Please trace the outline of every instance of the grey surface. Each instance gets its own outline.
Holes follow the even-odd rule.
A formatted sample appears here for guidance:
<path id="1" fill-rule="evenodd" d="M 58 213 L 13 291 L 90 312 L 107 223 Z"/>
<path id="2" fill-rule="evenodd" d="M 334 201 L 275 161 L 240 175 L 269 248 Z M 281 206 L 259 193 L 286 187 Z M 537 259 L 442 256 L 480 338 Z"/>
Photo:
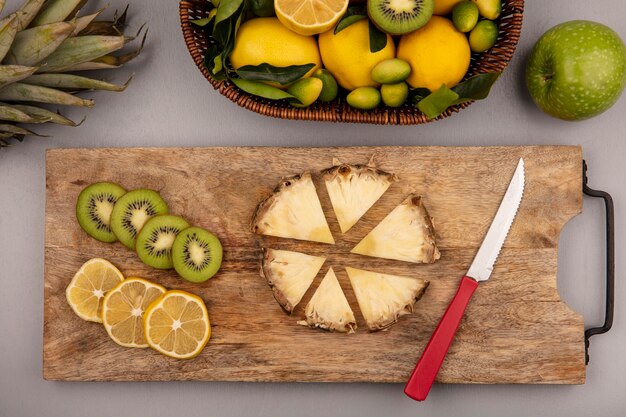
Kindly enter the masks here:
<path id="1" fill-rule="evenodd" d="M 188 55 L 179 28 L 177 1 L 173 0 L 141 0 L 131 4 L 132 26 L 147 21 L 150 27 L 149 43 L 141 58 L 114 76 L 118 82 L 134 71 L 137 75 L 126 93 L 95 93 L 97 107 L 91 110 L 71 110 L 67 113 L 77 120 L 87 114 L 87 121 L 79 128 L 49 127 L 38 130 L 54 138 L 32 138 L 0 154 L 0 417 L 37 416 L 233 416 L 480 416 L 626 416 L 626 362 L 625 353 L 626 336 L 625 289 L 619 281 L 626 264 L 621 254 L 625 225 L 626 96 L 606 114 L 583 123 L 566 123 L 545 116 L 534 107 L 522 84 L 523 64 L 532 45 L 545 30 L 562 21 L 583 18 L 603 22 L 616 29 L 626 39 L 625 14 L 621 0 L 585 1 L 527 1 L 523 35 L 515 58 L 487 101 L 475 105 L 443 122 L 417 127 L 390 127 L 286 121 L 264 117 L 240 108 L 210 89 Z M 585 386 L 435 386 L 426 403 L 418 404 L 404 396 L 401 385 L 350 384 L 136 383 L 72 383 L 46 382 L 42 378 L 43 262 L 44 229 L 45 149 L 52 147 L 85 147 L 263 145 L 304 146 L 353 145 L 481 145 L 582 144 L 590 169 L 590 185 L 612 192 L 617 208 L 616 224 L 618 281 L 615 326 L 609 334 L 593 338 Z M 584 315 L 587 325 L 600 324 L 603 316 L 603 220 L 601 203 L 585 199 L 583 214 L 570 222 L 562 233 L 559 260 L 559 291 L 572 308 Z M 124 7 L 124 0 L 111 0 L 111 9 Z M 17 2 L 9 0 L 7 9 L 15 9 Z"/>

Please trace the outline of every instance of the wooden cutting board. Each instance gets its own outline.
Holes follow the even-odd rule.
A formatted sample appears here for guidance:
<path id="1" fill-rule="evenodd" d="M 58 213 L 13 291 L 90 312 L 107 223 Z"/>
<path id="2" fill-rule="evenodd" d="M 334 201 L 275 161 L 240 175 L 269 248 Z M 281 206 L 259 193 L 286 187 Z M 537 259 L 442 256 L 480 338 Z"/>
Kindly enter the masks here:
<path id="1" fill-rule="evenodd" d="M 556 289 L 557 251 L 560 231 L 567 221 L 582 211 L 582 148 L 558 146 L 554 147 L 412 147 L 282 148 L 56 149 L 47 151 L 46 204 L 44 344 L 44 378 L 55 380 L 187 380 L 252 381 L 405 382 L 482 241 L 520 157 L 525 157 L 527 185 L 520 209 L 490 280 L 477 289 L 437 379 L 445 383 L 585 383 L 583 318 L 562 302 Z M 128 349 L 115 344 L 99 324 L 84 322 L 73 313 L 65 300 L 65 288 L 82 263 L 95 256 L 109 259 L 127 276 L 143 276 L 172 289 L 183 289 L 200 295 L 207 304 L 212 323 L 212 339 L 200 356 L 187 362 L 170 359 L 148 349 Z M 169 204 L 171 212 L 185 216 L 191 223 L 216 232 L 225 248 L 221 273 L 202 285 L 183 282 L 173 271 L 159 271 L 143 265 L 134 253 L 121 245 L 100 243 L 83 232 L 74 218 L 76 197 L 85 186 L 96 181 L 114 181 L 128 189 L 148 187 L 159 191 Z M 316 177 L 317 190 L 337 244 L 332 246 L 252 235 L 248 226 L 256 204 L 269 194 L 282 177 L 308 170 L 316 172 L 331 165 L 333 156 L 344 162 L 365 163 L 373 156 L 379 167 L 401 177 L 349 233 L 341 235 L 324 186 Z M 419 265 L 349 254 L 349 250 L 410 192 L 420 193 L 435 222 L 442 258 L 436 265 Z M 432 282 L 413 315 L 403 317 L 387 332 L 367 333 L 345 270 L 345 266 L 423 278 Z M 324 255 L 328 258 L 314 284 L 291 317 L 282 311 L 258 270 L 261 247 L 282 248 Z M 354 335 L 330 333 L 297 325 L 305 305 L 330 265 L 334 268 L 361 327 Z"/>

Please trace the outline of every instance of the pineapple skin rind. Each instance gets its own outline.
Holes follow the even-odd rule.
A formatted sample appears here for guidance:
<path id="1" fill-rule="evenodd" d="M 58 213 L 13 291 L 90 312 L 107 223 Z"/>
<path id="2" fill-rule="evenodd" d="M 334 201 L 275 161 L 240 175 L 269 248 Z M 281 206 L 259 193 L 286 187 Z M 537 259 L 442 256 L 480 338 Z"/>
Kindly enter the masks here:
<path id="1" fill-rule="evenodd" d="M 292 314 L 295 307 L 288 299 L 283 292 L 279 289 L 277 285 L 275 284 L 271 267 L 272 266 L 272 262 L 275 258 L 275 251 L 272 249 L 264 248 L 263 251 L 261 263 L 261 276 L 265 278 L 269 286 L 272 290 L 274 297 L 279 304 L 288 314 Z"/>
<path id="2" fill-rule="evenodd" d="M 381 179 L 385 185 L 385 189 L 380 195 L 384 194 L 391 184 L 399 180 L 395 174 L 378 169 L 371 165 L 353 164 L 344 163 L 335 165 L 332 167 L 322 170 L 321 174 L 326 184 L 327 190 L 334 204 L 330 185 L 336 182 L 350 181 L 350 177 L 353 175 L 357 177 L 368 176 L 374 179 Z M 372 206 L 379 199 L 375 199 L 367 208 L 353 223 L 351 220 L 350 224 L 344 225 L 339 218 L 338 208 L 333 204 L 336 216 L 339 221 L 342 233 L 346 233 Z"/>
<path id="3" fill-rule="evenodd" d="M 267 282 L 273 293 L 274 297 L 283 310 L 290 314 L 293 312 L 294 306 L 290 303 L 282 292 L 275 286 L 273 281 L 271 277 L 272 275 L 270 268 L 271 258 L 272 258 L 271 251 L 267 249 L 263 249 L 263 256 L 261 270 L 261 276 L 265 278 Z"/>
<path id="4" fill-rule="evenodd" d="M 396 174 L 384 171 L 370 165 L 342 163 L 329 168 L 325 169 L 320 172 L 324 180 L 332 180 L 341 175 L 349 175 L 350 173 L 354 173 L 359 176 L 364 175 L 380 176 L 385 178 L 390 184 L 399 180 Z"/>
<path id="5" fill-rule="evenodd" d="M 423 263 L 433 263 L 440 259 L 441 255 L 436 243 L 436 233 L 432 217 L 429 215 L 428 211 L 424 205 L 421 196 L 412 193 L 405 201 L 409 201 L 421 211 L 421 216 L 422 216 L 427 247 L 424 251 L 426 261 Z"/>
<path id="6" fill-rule="evenodd" d="M 270 209 L 280 194 L 281 193 L 294 182 L 300 181 L 306 173 L 305 173 L 281 178 L 279 183 L 268 197 L 258 203 L 252 218 L 251 225 L 251 232 L 258 234 L 263 234 L 264 228 L 261 228 L 260 221 Z"/>
<path id="7" fill-rule="evenodd" d="M 356 320 L 352 311 L 349 305 L 347 307 L 349 311 L 349 315 L 348 320 L 343 323 L 334 322 L 329 320 L 325 317 L 321 316 L 314 307 L 314 304 L 318 295 L 319 287 L 305 308 L 305 320 L 298 321 L 298 324 L 314 328 L 318 328 L 332 332 L 349 333 L 354 333 L 357 328 Z M 335 281 L 337 279 L 332 268 L 330 268 L 327 274 L 322 281 L 320 286 L 324 285 L 324 281 L 328 278 L 328 274 L 333 274 Z M 341 287 L 339 289 L 344 299 L 346 298 Z"/>
<path id="8" fill-rule="evenodd" d="M 312 315 L 308 315 L 304 320 L 298 321 L 298 324 L 306 326 L 313 328 L 317 328 L 328 331 L 332 332 L 345 333 L 355 333 L 357 326 L 355 321 L 348 322 L 343 326 L 338 326 L 331 322 L 325 320 L 317 314 Z"/>

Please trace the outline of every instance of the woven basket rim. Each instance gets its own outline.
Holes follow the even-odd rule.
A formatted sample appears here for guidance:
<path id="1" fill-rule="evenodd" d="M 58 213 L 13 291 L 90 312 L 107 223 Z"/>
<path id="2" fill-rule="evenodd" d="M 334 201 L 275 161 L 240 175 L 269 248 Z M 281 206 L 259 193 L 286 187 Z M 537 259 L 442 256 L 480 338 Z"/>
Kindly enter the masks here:
<path id="1" fill-rule="evenodd" d="M 230 100 L 240 106 L 263 115 L 284 119 L 341 122 L 377 124 L 384 125 L 409 125 L 422 124 L 446 118 L 471 105 L 473 101 L 452 106 L 436 119 L 429 119 L 414 106 L 407 104 L 399 108 L 380 107 L 372 111 L 363 111 L 352 108 L 340 97 L 329 103 L 316 103 L 306 108 L 296 108 L 286 103 L 268 100 L 241 91 L 229 81 L 219 81 L 213 78 L 204 65 L 204 54 L 209 43 L 202 30 L 191 23 L 192 17 L 197 18 L 207 17 L 210 7 L 210 0 L 184 0 L 179 3 L 179 12 L 182 31 L 187 48 L 197 67 L 214 88 Z M 505 70 L 513 56 L 520 38 L 523 20 L 524 0 L 503 0 L 503 13 L 499 18 L 500 33 L 494 47 L 482 54 L 472 54 L 472 62 L 465 78 L 480 73 Z"/>

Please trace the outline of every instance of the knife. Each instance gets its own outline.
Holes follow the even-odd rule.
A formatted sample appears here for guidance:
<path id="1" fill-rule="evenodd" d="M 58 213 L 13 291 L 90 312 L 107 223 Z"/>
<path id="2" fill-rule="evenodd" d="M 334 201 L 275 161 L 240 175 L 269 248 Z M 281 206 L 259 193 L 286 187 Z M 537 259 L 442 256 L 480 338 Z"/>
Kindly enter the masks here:
<path id="1" fill-rule="evenodd" d="M 462 278 L 456 293 L 432 335 L 405 387 L 404 391 L 406 395 L 418 401 L 425 400 L 447 353 L 468 304 L 480 281 L 489 280 L 494 265 L 517 213 L 524 191 L 525 178 L 524 161 L 520 159 L 514 174 L 494 219 L 466 275 Z"/>

